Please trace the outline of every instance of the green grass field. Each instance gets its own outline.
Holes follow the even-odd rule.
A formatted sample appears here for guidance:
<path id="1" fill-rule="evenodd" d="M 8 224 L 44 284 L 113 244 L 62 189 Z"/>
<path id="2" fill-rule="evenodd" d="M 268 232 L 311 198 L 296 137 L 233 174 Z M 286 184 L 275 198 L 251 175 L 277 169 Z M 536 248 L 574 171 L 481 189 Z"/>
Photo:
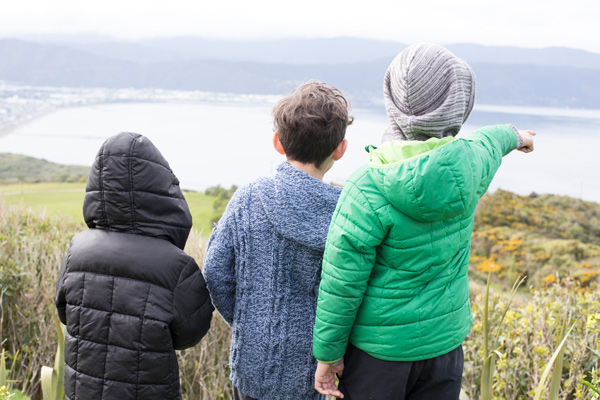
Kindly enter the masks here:
<path id="1" fill-rule="evenodd" d="M 82 209 L 85 192 L 85 183 L 34 183 L 28 184 L 0 185 L 0 193 L 2 200 L 8 204 L 22 204 L 38 212 L 45 212 L 49 215 L 67 216 L 77 222 L 84 223 Z M 213 210 L 212 205 L 215 198 L 198 192 L 191 192 L 185 191 L 184 195 L 188 203 L 194 222 L 193 228 L 204 236 L 209 236 L 212 229 L 210 221 Z"/>

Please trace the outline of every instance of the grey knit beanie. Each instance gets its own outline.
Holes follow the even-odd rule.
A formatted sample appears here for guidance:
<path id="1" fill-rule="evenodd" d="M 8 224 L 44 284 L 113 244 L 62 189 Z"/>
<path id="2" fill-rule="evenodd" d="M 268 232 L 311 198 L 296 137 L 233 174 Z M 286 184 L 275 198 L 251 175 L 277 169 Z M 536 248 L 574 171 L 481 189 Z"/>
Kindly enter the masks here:
<path id="1" fill-rule="evenodd" d="M 415 44 L 405 49 L 393 60 L 386 73 L 384 80 L 384 98 L 387 113 L 390 123 L 383 136 L 383 142 L 394 140 L 426 140 L 433 137 L 440 138 L 451 135 L 455 136 L 468 117 L 473 107 L 475 91 L 475 80 L 473 72 L 467 63 L 459 59 L 443 47 L 432 44 Z"/>

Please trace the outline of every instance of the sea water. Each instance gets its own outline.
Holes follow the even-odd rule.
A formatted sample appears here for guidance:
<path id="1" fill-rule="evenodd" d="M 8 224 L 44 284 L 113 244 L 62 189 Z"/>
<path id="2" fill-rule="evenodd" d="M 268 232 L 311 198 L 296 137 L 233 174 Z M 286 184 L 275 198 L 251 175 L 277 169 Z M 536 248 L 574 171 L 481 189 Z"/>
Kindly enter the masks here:
<path id="1" fill-rule="evenodd" d="M 273 131 L 271 105 L 207 103 L 133 103 L 107 104 L 61 109 L 4 132 L 0 132 L 0 152 L 18 153 L 66 164 L 90 165 L 105 138 L 123 131 L 137 132 L 150 138 L 163 154 L 180 180 L 183 189 L 201 190 L 216 185 L 227 187 L 233 184 L 242 185 L 262 176 L 272 174 L 284 158 L 273 150 L 271 142 Z M 499 188 L 526 195 L 533 192 L 559 194 L 600 202 L 600 110 L 569 110 L 545 108 L 482 106 L 476 107 L 458 137 L 464 137 L 470 132 L 484 125 L 511 123 L 521 129 L 530 129 L 539 133 L 535 138 L 535 151 L 529 155 L 516 151 L 506 156 L 490 188 L 491 192 Z M 369 161 L 364 146 L 371 144 L 377 146 L 388 122 L 383 110 L 356 109 L 351 112 L 357 118 L 347 131 L 348 151 L 325 177 L 325 181 L 342 184 L 356 169 Z"/>

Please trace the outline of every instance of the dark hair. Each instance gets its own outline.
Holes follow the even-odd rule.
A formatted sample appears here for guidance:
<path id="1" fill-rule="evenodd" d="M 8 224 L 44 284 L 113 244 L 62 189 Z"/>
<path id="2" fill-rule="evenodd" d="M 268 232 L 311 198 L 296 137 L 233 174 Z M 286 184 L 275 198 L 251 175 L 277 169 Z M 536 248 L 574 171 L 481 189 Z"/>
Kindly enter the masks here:
<path id="1" fill-rule="evenodd" d="M 338 89 L 327 85 L 321 82 L 312 81 L 301 85 L 276 103 L 273 109 L 274 126 L 286 155 L 289 159 L 303 163 L 312 163 L 318 168 L 333 152 L 344 138 L 347 126 L 353 122 L 354 117 L 349 115 L 349 104 Z"/>

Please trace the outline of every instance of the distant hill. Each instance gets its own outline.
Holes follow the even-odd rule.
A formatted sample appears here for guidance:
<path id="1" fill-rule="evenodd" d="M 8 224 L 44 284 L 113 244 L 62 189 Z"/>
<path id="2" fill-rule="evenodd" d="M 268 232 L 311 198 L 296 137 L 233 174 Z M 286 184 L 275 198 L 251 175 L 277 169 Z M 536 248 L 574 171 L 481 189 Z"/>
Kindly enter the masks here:
<path id="1" fill-rule="evenodd" d="M 524 64 L 546 66 L 563 67 L 569 67 L 600 70 L 600 54 L 581 50 L 562 47 L 555 47 L 535 49 L 501 46 L 486 46 L 474 44 L 452 44 L 446 46 L 449 50 L 459 57 L 470 63 L 478 63 L 511 64 L 520 65 Z"/>
<path id="2" fill-rule="evenodd" d="M 45 45 L 17 40 L 0 39 L 0 80 L 7 82 L 37 86 L 45 86 L 92 87 L 96 86 L 107 87 L 118 87 L 139 86 L 136 82 L 143 69 L 138 64 L 97 55 L 63 46 Z M 134 82 L 127 86 L 125 82 Z"/>
<path id="3" fill-rule="evenodd" d="M 289 39 L 248 42 L 189 38 L 147 40 L 142 42 L 103 42 L 60 44 L 43 44 L 11 39 L 0 39 L 0 81 L 23 85 L 46 86 L 131 88 L 154 88 L 238 93 L 283 94 L 301 82 L 311 78 L 323 80 L 341 89 L 348 94 L 355 106 L 381 105 L 382 99 L 382 83 L 385 70 L 395 55 L 405 47 L 403 43 L 351 38 L 317 39 Z M 600 54 L 565 48 L 527 49 L 508 47 L 491 47 L 469 44 L 459 44 L 446 46 L 471 64 L 477 76 L 477 101 L 481 103 L 582 108 L 600 108 Z"/>
<path id="4" fill-rule="evenodd" d="M 341 64 L 370 61 L 385 58 L 392 58 L 407 45 L 399 42 L 345 37 L 312 39 L 289 38 L 274 40 L 244 40 L 210 39 L 195 37 L 181 37 L 158 39 L 147 39 L 139 41 L 117 41 L 99 38 L 80 41 L 77 37 L 65 36 L 54 37 L 50 36 L 27 39 L 32 42 L 63 46 L 104 57 L 140 63 L 162 63 L 174 61 L 207 60 L 236 61 L 283 64 Z"/>
<path id="5" fill-rule="evenodd" d="M 38 37 L 29 41 L 64 46 L 109 58 L 140 63 L 161 63 L 175 61 L 200 60 L 240 61 L 282 64 L 342 64 L 373 61 L 381 59 L 392 59 L 409 43 L 350 37 L 325 38 L 313 39 L 289 38 L 271 40 L 252 40 L 212 39 L 197 37 L 181 37 L 157 39 L 146 39 L 139 41 L 116 41 L 101 37 L 83 39 L 78 36 L 65 36 L 53 37 Z M 556 66 L 566 66 L 590 69 L 600 69 L 600 54 L 580 50 L 561 47 L 541 48 L 524 48 L 504 46 L 487 46 L 469 43 L 443 45 L 459 57 L 470 63 L 478 62 L 498 64 L 526 64 Z"/>
<path id="6" fill-rule="evenodd" d="M 15 183 L 54 182 L 82 182 L 86 181 L 89 173 L 89 167 L 57 164 L 44 160 L 17 154 L 7 153 L 0 153 L 0 184 Z"/>
<path id="7" fill-rule="evenodd" d="M 506 64 L 495 64 L 475 62 L 471 64 L 477 78 L 477 103 L 492 104 L 540 106 L 583 108 L 600 108 L 600 69 L 554 66 Z"/>

